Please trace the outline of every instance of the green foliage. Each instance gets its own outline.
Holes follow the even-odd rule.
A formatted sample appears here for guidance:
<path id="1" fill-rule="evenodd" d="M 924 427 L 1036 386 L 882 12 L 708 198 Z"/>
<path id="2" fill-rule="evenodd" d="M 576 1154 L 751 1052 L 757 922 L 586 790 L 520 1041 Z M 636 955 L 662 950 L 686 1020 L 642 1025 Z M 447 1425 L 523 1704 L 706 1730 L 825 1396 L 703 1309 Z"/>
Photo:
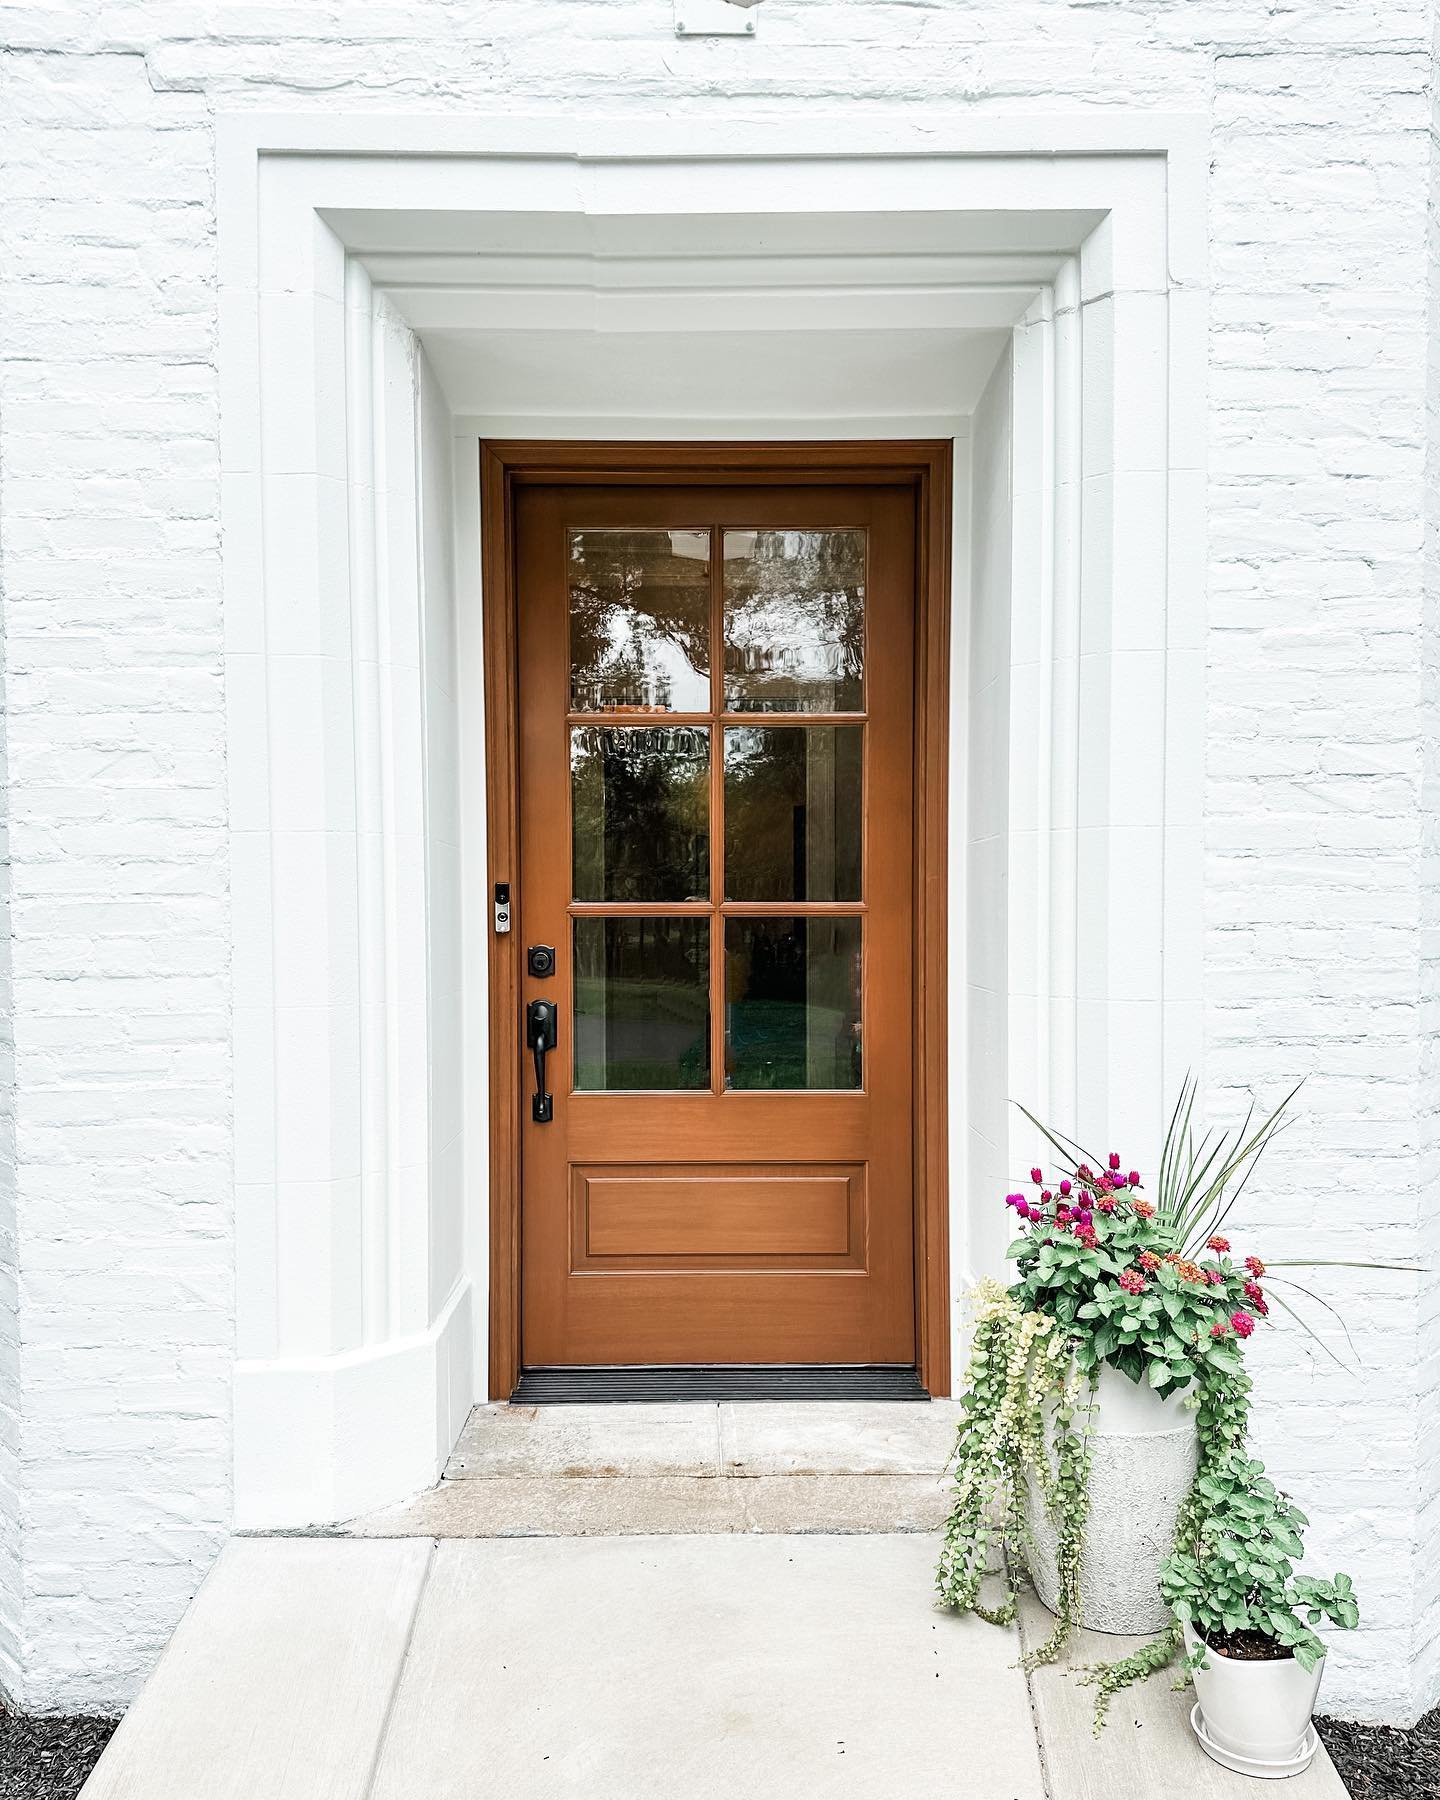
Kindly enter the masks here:
<path id="1" fill-rule="evenodd" d="M 1013 1292 L 1026 1308 L 1049 1315 L 1071 1332 L 1078 1367 L 1087 1375 L 1105 1363 L 1164 1396 L 1189 1387 L 1204 1375 L 1237 1376 L 1243 1366 L 1230 1318 L 1253 1307 L 1246 1293 L 1247 1273 L 1226 1256 L 1208 1259 L 1203 1266 L 1179 1256 L 1169 1230 L 1122 1198 L 1111 1213 L 1096 1218 L 1093 1246 L 1067 1233 L 1032 1230 L 1013 1241 L 1007 1254 L 1018 1264 Z M 1121 1284 L 1122 1274 L 1132 1281 L 1129 1290 Z"/>
<path id="2" fill-rule="evenodd" d="M 1190 1624 L 1202 1640 L 1211 1642 L 1239 1632 L 1255 1632 L 1291 1651 L 1302 1667 L 1313 1670 L 1326 1648 L 1312 1627 L 1324 1620 L 1342 1628 L 1355 1628 L 1359 1614 L 1349 1576 L 1339 1574 L 1329 1581 L 1294 1575 L 1294 1562 L 1303 1555 L 1303 1529 L 1309 1520 L 1267 1477 L 1262 1463 L 1234 1447 L 1196 1477 L 1195 1504 L 1161 1573 L 1161 1591 L 1179 1621 Z M 1203 1642 L 1195 1664 L 1204 1667 Z"/>

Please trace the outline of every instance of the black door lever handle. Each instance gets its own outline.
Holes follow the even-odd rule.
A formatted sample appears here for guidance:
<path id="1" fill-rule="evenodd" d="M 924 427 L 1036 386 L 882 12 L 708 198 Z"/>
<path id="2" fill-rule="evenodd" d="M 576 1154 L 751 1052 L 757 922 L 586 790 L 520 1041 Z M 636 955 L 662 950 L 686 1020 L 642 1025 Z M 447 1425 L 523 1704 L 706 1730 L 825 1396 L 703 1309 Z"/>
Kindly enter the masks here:
<path id="1" fill-rule="evenodd" d="M 553 1000 L 535 999 L 529 1002 L 526 1009 L 526 1045 L 533 1052 L 536 1090 L 532 1099 L 532 1120 L 537 1123 L 547 1123 L 553 1121 L 553 1097 L 546 1087 L 545 1056 L 556 1048 L 558 1036 L 558 1006 Z"/>

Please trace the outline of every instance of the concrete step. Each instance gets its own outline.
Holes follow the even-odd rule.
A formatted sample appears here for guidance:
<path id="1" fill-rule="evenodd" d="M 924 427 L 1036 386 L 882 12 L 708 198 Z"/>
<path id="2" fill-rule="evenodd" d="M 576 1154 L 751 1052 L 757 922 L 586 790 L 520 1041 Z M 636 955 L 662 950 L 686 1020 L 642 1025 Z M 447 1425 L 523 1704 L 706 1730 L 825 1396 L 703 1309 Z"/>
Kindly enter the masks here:
<path id="1" fill-rule="evenodd" d="M 928 1532 L 938 1529 L 946 1510 L 946 1489 L 935 1475 L 805 1476 L 734 1478 L 635 1475 L 624 1478 L 577 1476 L 531 1478 L 510 1475 L 448 1480 L 412 1501 L 355 1519 L 344 1530 L 353 1537 L 491 1538 L 734 1533 L 863 1533 Z"/>
<path id="2" fill-rule="evenodd" d="M 480 1479 L 501 1476 L 751 1477 L 779 1475 L 939 1474 L 949 1458 L 959 1413 L 958 1402 L 922 1403 L 850 1402 L 769 1402 L 554 1406 L 482 1405 L 472 1411 L 445 1472 L 447 1479 Z"/>

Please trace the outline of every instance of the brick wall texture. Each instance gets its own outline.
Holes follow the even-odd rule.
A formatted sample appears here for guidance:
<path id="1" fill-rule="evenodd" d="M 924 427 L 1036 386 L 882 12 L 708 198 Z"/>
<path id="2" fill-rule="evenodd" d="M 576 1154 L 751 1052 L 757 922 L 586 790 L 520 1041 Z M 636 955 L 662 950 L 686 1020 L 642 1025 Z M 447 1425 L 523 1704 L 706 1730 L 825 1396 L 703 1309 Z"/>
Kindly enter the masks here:
<path id="1" fill-rule="evenodd" d="M 131 1696 L 228 1528 L 232 1332 L 227 891 L 220 600 L 214 116 L 229 109 L 758 116 L 1049 112 L 1118 107 L 1201 113 L 1212 121 L 1209 658 L 1206 915 L 1207 1071 L 1217 1108 L 1306 1075 L 1303 1117 L 1249 1202 L 1277 1256 L 1440 1258 L 1440 901 L 1440 210 L 1431 0 L 767 0 L 756 39 L 676 41 L 667 0 L 318 0 L 300 7 L 197 0 L 58 0 L 0 7 L 0 297 L 0 574 L 3 578 L 4 862 L 0 901 L 0 1679 L 30 1706 L 104 1706 Z M 1264 1345 L 1263 1449 L 1312 1512 L 1316 1558 L 1350 1568 L 1365 1600 L 1365 1628 L 1335 1661 L 1331 1699 L 1356 1715 L 1408 1719 L 1440 1693 L 1440 1288 L 1435 1281 L 1334 1270 L 1323 1279 L 1354 1332 L 1356 1367 L 1342 1371 L 1292 1333 Z"/>

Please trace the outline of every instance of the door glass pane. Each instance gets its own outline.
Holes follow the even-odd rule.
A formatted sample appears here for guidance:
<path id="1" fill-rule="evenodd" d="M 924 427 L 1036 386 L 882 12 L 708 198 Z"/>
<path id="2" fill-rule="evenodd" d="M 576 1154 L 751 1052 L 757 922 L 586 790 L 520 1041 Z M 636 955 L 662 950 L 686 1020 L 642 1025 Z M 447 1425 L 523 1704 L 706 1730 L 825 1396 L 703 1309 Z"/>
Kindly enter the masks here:
<path id="1" fill-rule="evenodd" d="M 587 918 L 574 920 L 574 1084 L 576 1091 L 705 1089 L 709 1084 L 709 922 L 707 918 Z"/>
<path id="2" fill-rule="evenodd" d="M 726 1086 L 735 1089 L 858 1089 L 861 1085 L 861 920 L 851 917 L 730 918 L 726 922 Z"/>
<path id="3" fill-rule="evenodd" d="M 709 730 L 701 726 L 656 726 L 572 727 L 570 746 L 573 836 L 573 893 L 577 901 L 659 902 L 709 897 Z"/>
<path id="4" fill-rule="evenodd" d="M 861 851 L 863 726 L 731 727 L 724 732 L 725 782 L 725 890 L 727 898 L 748 901 L 832 901 L 861 899 Z"/>
<path id="5" fill-rule="evenodd" d="M 710 704 L 709 654 L 710 536 L 709 531 L 586 529 L 569 532 L 571 710 L 590 712 L 635 707 L 660 711 L 708 711 Z"/>
<path id="6" fill-rule="evenodd" d="M 860 711 L 863 707 L 864 616 L 866 535 L 863 529 L 725 531 L 724 536 L 725 705 L 732 711 L 796 713 Z"/>

